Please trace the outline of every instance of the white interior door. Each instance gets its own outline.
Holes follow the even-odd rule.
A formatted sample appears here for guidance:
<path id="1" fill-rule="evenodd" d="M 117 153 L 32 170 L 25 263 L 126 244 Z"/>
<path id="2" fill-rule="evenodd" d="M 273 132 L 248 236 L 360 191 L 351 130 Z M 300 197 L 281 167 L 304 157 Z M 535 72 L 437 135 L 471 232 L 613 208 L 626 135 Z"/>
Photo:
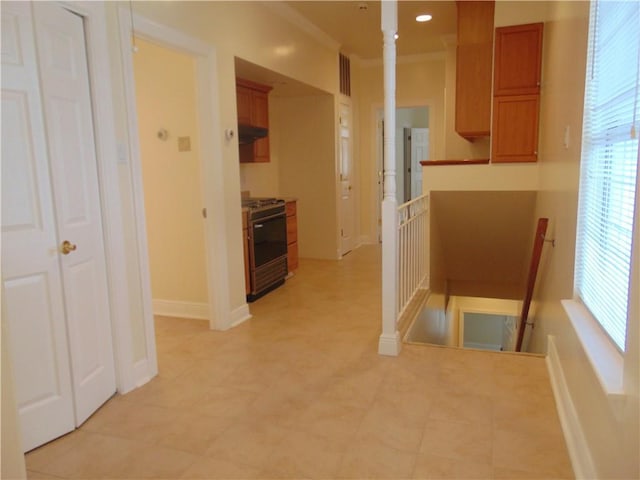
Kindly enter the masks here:
<path id="1" fill-rule="evenodd" d="M 418 197 L 422 194 L 422 168 L 420 161 L 429 159 L 429 128 L 411 128 L 411 166 L 410 175 L 411 193 L 410 198 L 414 199 Z"/>
<path id="2" fill-rule="evenodd" d="M 25 2 L 2 2 L 2 159 L 1 166 L 2 188 L 2 269 L 3 320 L 9 337 L 10 354 L 14 371 L 17 402 L 24 450 L 28 450 L 74 429 L 74 415 L 58 248 L 41 103 L 30 5 Z"/>
<path id="3" fill-rule="evenodd" d="M 89 81 L 82 18 L 53 3 L 40 2 L 32 4 L 11 4 L 2 10 L 3 123 L 2 182 L 2 234 L 3 290 L 20 419 L 25 451 L 65 433 L 80 424 L 115 392 L 115 378 L 98 183 Z M 65 254 L 60 246 L 64 240 L 70 242 Z M 43 90 L 37 89 L 39 77 Z"/>
<path id="4" fill-rule="evenodd" d="M 353 249 L 354 201 L 353 195 L 352 162 L 351 154 L 352 150 L 351 127 L 351 109 L 349 105 L 345 104 L 340 104 L 340 180 L 341 202 L 340 227 L 341 227 L 341 255 L 345 255 Z"/>
<path id="5" fill-rule="evenodd" d="M 64 289 L 74 391 L 76 425 L 80 424 L 115 392 L 115 376 L 104 249 L 94 133 L 83 19 L 52 2 L 37 2 L 34 6 L 43 100 L 50 157 L 54 198 L 59 241 L 67 241 L 77 247 L 68 254 L 60 257 Z"/>

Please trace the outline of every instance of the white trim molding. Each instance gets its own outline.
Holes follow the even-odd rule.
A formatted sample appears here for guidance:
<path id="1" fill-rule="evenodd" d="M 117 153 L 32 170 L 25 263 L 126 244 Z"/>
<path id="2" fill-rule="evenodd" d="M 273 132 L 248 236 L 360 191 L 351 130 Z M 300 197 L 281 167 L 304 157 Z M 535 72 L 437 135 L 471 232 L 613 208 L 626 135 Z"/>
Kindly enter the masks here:
<path id="1" fill-rule="evenodd" d="M 171 300 L 153 299 L 152 303 L 154 315 L 158 315 L 171 317 L 209 320 L 209 306 L 205 303 Z"/>
<path id="2" fill-rule="evenodd" d="M 554 336 L 549 334 L 546 361 L 547 367 L 560 421 L 563 431 L 572 465 L 576 478 L 598 478 L 588 445 L 585 438 L 577 412 L 569 391 L 556 347 Z"/>
<path id="3" fill-rule="evenodd" d="M 127 271 L 125 261 L 125 242 L 118 170 L 117 165 L 117 139 L 114 122 L 112 76 L 109 61 L 108 35 L 106 30 L 107 16 L 103 2 L 60 2 L 66 8 L 83 17 L 87 33 L 86 37 L 87 55 L 91 88 L 91 99 L 95 122 L 101 127 L 95 129 L 96 147 L 96 155 L 102 214 L 103 230 L 108 282 L 110 311 L 112 328 L 117 390 L 122 393 L 134 388 L 136 383 L 133 353 L 133 334 L 131 327 L 130 298 L 128 288 Z"/>
<path id="4" fill-rule="evenodd" d="M 388 334 L 382 333 L 379 338 L 378 349 L 378 354 L 382 355 L 391 356 L 398 356 L 401 350 L 401 339 L 399 331 L 396 330 L 395 333 Z"/>
<path id="5" fill-rule="evenodd" d="M 239 325 L 252 318 L 252 316 L 249 310 L 249 306 L 246 302 L 245 304 L 235 309 L 231 312 L 230 327 L 235 327 Z"/>
<path id="6" fill-rule="evenodd" d="M 222 132 L 218 108 L 218 84 L 216 54 L 214 47 L 183 32 L 152 21 L 125 8 L 119 8 L 121 44 L 128 122 L 131 161 L 130 165 L 132 178 L 140 261 L 141 281 L 144 299 L 146 334 L 152 333 L 153 322 L 143 197 L 139 141 L 137 131 L 137 116 L 135 100 L 135 82 L 133 74 L 132 50 L 130 44 L 132 29 L 142 38 L 163 46 L 178 49 L 194 57 L 196 62 L 198 119 L 200 131 Z M 222 134 L 201 135 L 199 147 L 200 152 L 203 204 L 210 213 L 205 223 L 208 303 L 209 328 L 223 330 L 227 329 L 233 324 L 228 283 L 229 278 L 225 217 L 224 170 L 222 144 Z M 147 337 L 147 345 L 155 347 L 155 339 Z"/>

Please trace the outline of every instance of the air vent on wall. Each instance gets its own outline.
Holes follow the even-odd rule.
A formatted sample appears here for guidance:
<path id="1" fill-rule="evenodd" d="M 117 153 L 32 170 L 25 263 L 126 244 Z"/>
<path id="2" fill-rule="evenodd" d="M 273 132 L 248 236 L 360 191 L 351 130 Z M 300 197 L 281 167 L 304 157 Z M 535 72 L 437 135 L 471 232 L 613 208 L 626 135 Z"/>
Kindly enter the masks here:
<path id="1" fill-rule="evenodd" d="M 339 52 L 339 64 L 340 86 L 340 93 L 341 93 L 349 97 L 351 92 L 350 85 L 350 59 L 346 56 Z"/>

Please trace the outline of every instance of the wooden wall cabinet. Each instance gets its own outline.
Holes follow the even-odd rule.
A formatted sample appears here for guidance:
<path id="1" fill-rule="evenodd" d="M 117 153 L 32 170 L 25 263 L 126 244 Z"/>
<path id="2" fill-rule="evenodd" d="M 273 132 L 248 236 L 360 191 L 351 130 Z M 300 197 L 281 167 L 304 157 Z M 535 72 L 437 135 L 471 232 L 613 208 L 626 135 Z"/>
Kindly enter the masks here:
<path id="1" fill-rule="evenodd" d="M 498 163 L 517 162 L 537 162 L 537 154 L 539 113 L 539 95 L 528 95 L 500 96 L 494 98 L 492 146 L 492 162 Z"/>
<path id="2" fill-rule="evenodd" d="M 530 24 L 496 28 L 494 87 L 494 96 L 539 94 L 540 89 L 543 23 Z"/>
<path id="3" fill-rule="evenodd" d="M 297 230 L 297 204 L 295 200 L 291 200 L 286 202 L 286 217 L 287 239 L 288 268 L 290 273 L 294 271 L 298 268 L 298 253 Z"/>
<path id="4" fill-rule="evenodd" d="M 538 154 L 538 133 L 540 94 L 542 47 L 543 23 L 496 28 L 494 72 L 494 86 L 492 140 L 492 156 L 491 161 L 495 163 L 536 162 Z"/>
<path id="5" fill-rule="evenodd" d="M 238 124 L 269 128 L 268 99 L 269 90 L 273 89 L 269 86 L 260 84 L 247 80 L 236 78 L 236 94 L 237 104 Z M 240 158 L 240 163 L 264 163 L 270 161 L 269 144 L 268 136 L 252 143 L 239 146 Z"/>
<path id="6" fill-rule="evenodd" d="M 494 1 L 457 1 L 457 27 L 458 25 L 456 60 L 456 95 L 455 128 L 457 133 L 468 140 L 476 138 L 489 136 L 491 128 L 491 71 L 493 47 Z"/>

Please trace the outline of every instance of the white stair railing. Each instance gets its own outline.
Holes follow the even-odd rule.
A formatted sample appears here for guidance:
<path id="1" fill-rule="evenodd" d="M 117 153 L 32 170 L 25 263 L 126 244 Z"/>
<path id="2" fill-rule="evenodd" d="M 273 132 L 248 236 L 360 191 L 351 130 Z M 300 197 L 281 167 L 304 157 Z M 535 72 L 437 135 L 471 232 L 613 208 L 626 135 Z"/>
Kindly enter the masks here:
<path id="1" fill-rule="evenodd" d="M 427 230 L 428 208 L 428 196 L 424 194 L 415 199 L 405 203 L 398 207 L 398 224 L 397 229 L 398 263 L 397 316 L 400 317 L 417 292 L 422 288 L 426 288 L 427 278 Z"/>

